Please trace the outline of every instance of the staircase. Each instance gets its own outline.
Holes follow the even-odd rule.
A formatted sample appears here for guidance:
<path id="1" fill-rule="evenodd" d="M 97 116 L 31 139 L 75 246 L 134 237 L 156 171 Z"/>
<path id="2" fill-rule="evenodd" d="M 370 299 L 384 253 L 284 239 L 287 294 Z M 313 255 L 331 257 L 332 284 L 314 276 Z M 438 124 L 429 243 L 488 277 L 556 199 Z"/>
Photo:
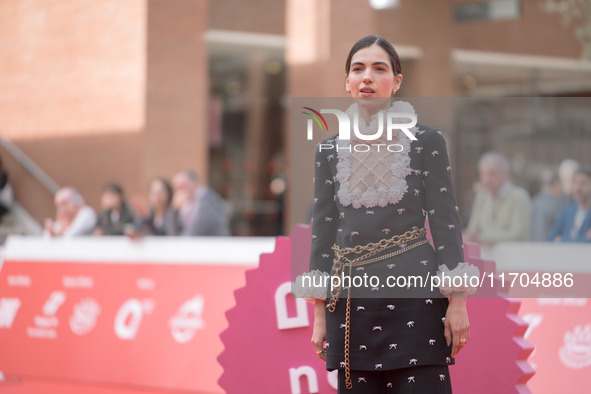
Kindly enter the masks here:
<path id="1" fill-rule="evenodd" d="M 11 211 L 4 216 L 0 222 L 0 245 L 3 245 L 7 237 L 12 234 L 23 235 L 41 235 L 43 231 L 42 227 L 21 205 L 16 202 L 15 201 L 11 207 Z"/>
<path id="2" fill-rule="evenodd" d="M 7 237 L 12 234 L 25 235 L 42 235 L 43 227 L 40 222 L 41 218 L 35 218 L 28 209 L 19 203 L 19 194 L 24 195 L 34 196 L 34 205 L 41 204 L 45 206 L 52 205 L 53 196 L 60 186 L 16 145 L 11 141 L 5 138 L 0 131 L 0 155 L 3 167 L 9 176 L 9 182 L 14 191 L 15 197 L 10 207 L 10 212 L 3 216 L 0 222 L 0 245 L 3 245 Z"/>

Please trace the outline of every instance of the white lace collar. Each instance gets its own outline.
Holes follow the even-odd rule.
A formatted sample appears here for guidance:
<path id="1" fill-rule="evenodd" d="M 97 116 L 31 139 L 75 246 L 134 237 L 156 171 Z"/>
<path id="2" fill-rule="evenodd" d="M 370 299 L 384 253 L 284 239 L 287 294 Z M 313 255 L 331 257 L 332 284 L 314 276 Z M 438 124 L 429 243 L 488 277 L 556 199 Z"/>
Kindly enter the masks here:
<path id="1" fill-rule="evenodd" d="M 365 141 L 359 139 L 352 134 L 352 140 L 348 141 L 337 139 L 337 146 L 347 149 L 338 149 L 338 155 L 336 180 L 341 184 L 337 195 L 341 204 L 345 206 L 351 205 L 355 208 L 364 207 L 368 208 L 378 206 L 383 207 L 389 204 L 395 204 L 401 200 L 409 188 L 405 178 L 411 173 L 409 152 L 412 141 L 400 130 L 393 133 L 399 139 L 387 142 L 385 130 L 379 140 Z M 375 144 L 400 144 L 403 148 L 401 152 L 390 152 L 383 146 L 379 152 L 375 148 L 366 153 L 355 152 L 352 148 L 359 143 L 370 145 Z M 378 128 L 379 122 L 378 116 L 374 113 L 368 127 L 362 119 L 359 119 L 359 131 L 364 134 L 374 134 Z M 387 111 L 394 112 L 416 113 L 414 109 L 409 103 L 402 101 L 395 101 Z M 357 109 L 357 104 L 352 104 L 346 112 L 352 120 Z M 409 129 L 415 136 L 418 129 L 414 127 Z"/>

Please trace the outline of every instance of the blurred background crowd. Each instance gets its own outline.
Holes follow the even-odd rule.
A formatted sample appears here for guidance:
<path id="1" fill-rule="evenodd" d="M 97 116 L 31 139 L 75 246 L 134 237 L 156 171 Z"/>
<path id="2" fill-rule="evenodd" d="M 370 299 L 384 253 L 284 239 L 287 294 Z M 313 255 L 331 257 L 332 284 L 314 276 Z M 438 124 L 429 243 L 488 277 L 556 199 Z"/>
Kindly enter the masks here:
<path id="1" fill-rule="evenodd" d="M 313 167 L 313 147 L 305 154 L 294 155 L 290 146 L 289 103 L 291 97 L 344 97 L 344 61 L 352 43 L 366 34 L 380 34 L 394 44 L 401 58 L 404 78 L 399 97 L 466 98 L 465 107 L 443 125 L 454 175 L 454 185 L 466 239 L 492 244 L 509 240 L 535 240 L 590 241 L 589 166 L 591 155 L 591 125 L 588 96 L 591 92 L 591 0 L 541 0 L 106 0 L 87 2 L 76 0 L 0 0 L 0 155 L 2 159 L 0 185 L 1 241 L 9 234 L 44 234 L 48 236 L 101 235 L 220 235 L 251 236 L 288 234 L 294 224 L 306 222 L 310 189 L 289 190 L 288 178 L 305 166 Z M 531 102 L 538 110 L 526 111 L 511 99 L 542 98 Z"/>
<path id="2" fill-rule="evenodd" d="M 472 205 L 464 218 L 464 239 L 490 247 L 499 242 L 510 241 L 591 242 L 591 166 L 578 163 L 571 159 L 564 160 L 559 167 L 546 169 L 541 175 L 539 192 L 532 198 L 527 190 L 511 181 L 511 172 L 508 160 L 498 152 L 490 151 L 480 157 L 478 164 L 478 179 L 473 186 L 474 193 Z M 145 200 L 137 199 L 131 202 L 127 200 L 122 186 L 114 181 L 102 186 L 100 197 L 100 208 L 97 214 L 88 204 L 76 188 L 68 186 L 60 188 L 54 196 L 55 218 L 46 218 L 44 222 L 44 235 L 56 237 L 124 235 L 134 238 L 146 235 L 159 236 L 231 236 L 230 223 L 231 214 L 227 204 L 217 193 L 204 185 L 192 170 L 183 170 L 174 175 L 171 181 L 161 177 L 154 178 L 149 184 Z M 0 218 L 10 213 L 13 202 L 13 194 L 7 173 L 2 170 L 0 174 Z"/>
<path id="3" fill-rule="evenodd" d="M 463 238 L 468 241 L 477 242 L 486 246 L 493 246 L 499 242 L 512 241 L 591 242 L 591 166 L 581 165 L 570 159 L 564 160 L 557 169 L 547 168 L 541 175 L 540 181 L 541 189 L 532 199 L 527 190 L 511 181 L 510 165 L 506 158 L 498 152 L 488 152 L 480 158 L 478 165 L 479 180 L 474 184 L 475 198 L 465 221 Z"/>
<path id="4" fill-rule="evenodd" d="M 228 216 L 225 204 L 217 193 L 202 185 L 194 171 L 186 170 L 176 174 L 171 182 L 164 178 L 154 178 L 148 186 L 147 206 L 138 201 L 134 204 L 127 202 L 122 185 L 114 182 L 108 183 L 102 187 L 100 201 L 100 210 L 98 214 L 86 204 L 84 199 L 74 187 L 64 187 L 57 192 L 54 199 L 56 210 L 55 219 L 46 219 L 44 231 L 48 236 L 113 235 L 127 235 L 132 238 L 144 235 L 162 236 L 167 235 L 206 236 L 230 236 Z"/>

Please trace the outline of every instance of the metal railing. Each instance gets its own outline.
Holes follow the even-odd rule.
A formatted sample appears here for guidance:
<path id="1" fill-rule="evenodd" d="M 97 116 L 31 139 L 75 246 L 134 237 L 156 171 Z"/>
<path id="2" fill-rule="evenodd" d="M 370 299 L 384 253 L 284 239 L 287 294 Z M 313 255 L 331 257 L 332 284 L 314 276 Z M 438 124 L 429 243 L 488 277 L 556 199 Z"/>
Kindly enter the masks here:
<path id="1" fill-rule="evenodd" d="M 53 195 L 60 189 L 59 185 L 42 169 L 14 143 L 0 134 L 0 145 L 35 179 Z"/>
<path id="2" fill-rule="evenodd" d="M 0 146 L 26 171 L 40 184 L 53 195 L 60 189 L 59 185 L 28 156 L 15 144 L 0 134 Z M 0 244 L 4 241 L 9 234 L 22 234 L 39 235 L 43 233 L 43 228 L 29 213 L 29 212 L 16 201 L 12 202 L 11 211 L 17 222 L 10 224 L 4 224 L 0 230 Z"/>

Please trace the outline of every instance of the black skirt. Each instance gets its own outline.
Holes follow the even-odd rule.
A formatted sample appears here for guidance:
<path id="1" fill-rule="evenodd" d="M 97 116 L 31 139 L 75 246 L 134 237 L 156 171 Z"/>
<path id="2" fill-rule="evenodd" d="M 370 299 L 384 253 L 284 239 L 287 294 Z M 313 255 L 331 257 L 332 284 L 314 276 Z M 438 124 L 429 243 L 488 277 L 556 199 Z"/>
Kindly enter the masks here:
<path id="1" fill-rule="evenodd" d="M 424 365 L 452 365 L 456 362 L 451 356 L 452 344 L 447 346 L 444 334 L 444 323 L 449 300 L 441 295 L 437 288 L 431 289 L 430 278 L 437 273 L 437 261 L 435 252 L 431 244 L 427 243 L 385 260 L 353 268 L 351 274 L 355 277 L 365 278 L 364 284 L 368 284 L 371 277 L 379 277 L 379 283 L 375 280 L 368 286 L 351 286 L 350 329 L 350 370 L 370 371 L 389 370 Z M 345 369 L 344 343 L 346 323 L 347 288 L 343 288 L 333 313 L 329 309 L 330 299 L 327 300 L 326 320 L 327 330 L 327 370 Z M 418 279 L 412 280 L 412 276 L 424 278 L 422 288 Z M 353 279 L 352 284 L 359 284 L 364 281 Z M 388 276 L 390 284 L 397 283 L 401 286 L 388 285 Z M 405 283 L 411 287 L 402 287 Z"/>

